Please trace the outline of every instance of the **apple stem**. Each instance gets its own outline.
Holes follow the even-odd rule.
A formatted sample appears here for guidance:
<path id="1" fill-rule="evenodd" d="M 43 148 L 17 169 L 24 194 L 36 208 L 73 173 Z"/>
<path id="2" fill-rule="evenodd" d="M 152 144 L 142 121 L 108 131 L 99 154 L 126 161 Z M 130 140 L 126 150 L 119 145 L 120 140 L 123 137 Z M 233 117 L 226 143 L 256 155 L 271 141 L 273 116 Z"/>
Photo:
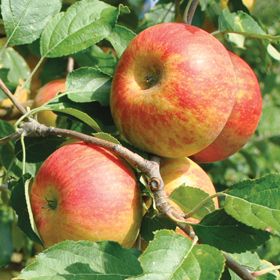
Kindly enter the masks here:
<path id="1" fill-rule="evenodd" d="M 191 226 L 186 222 L 184 213 L 173 208 L 169 203 L 164 188 L 164 184 L 160 172 L 160 158 L 156 156 L 152 156 L 151 160 L 144 159 L 143 157 L 131 151 L 122 145 L 118 144 L 75 131 L 71 130 L 45 126 L 34 119 L 28 118 L 28 122 L 23 122 L 16 132 L 9 135 L 1 139 L 0 140 L 0 145 L 19 138 L 23 135 L 26 137 L 41 137 L 54 136 L 77 139 L 89 143 L 108 149 L 129 162 L 133 167 L 143 172 L 148 178 L 148 184 L 153 194 L 156 207 L 160 213 L 164 214 L 170 219 L 176 222 L 177 226 L 181 228 L 186 233 L 194 240 L 198 239 Z M 250 271 L 225 254 L 224 254 L 227 266 L 231 269 L 243 280 L 254 280 L 255 278 Z M 24 116 L 28 111 L 21 105 L 13 94 L 9 90 L 0 78 L 0 87 L 7 96 Z M 55 207 L 54 201 L 49 200 L 47 205 L 51 208 Z"/>

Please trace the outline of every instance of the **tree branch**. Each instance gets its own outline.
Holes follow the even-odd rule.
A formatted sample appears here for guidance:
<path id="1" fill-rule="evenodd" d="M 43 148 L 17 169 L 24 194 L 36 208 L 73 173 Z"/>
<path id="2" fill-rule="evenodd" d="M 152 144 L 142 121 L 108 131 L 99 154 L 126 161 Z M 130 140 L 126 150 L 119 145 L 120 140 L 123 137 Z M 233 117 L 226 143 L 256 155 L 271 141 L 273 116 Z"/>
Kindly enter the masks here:
<path id="1" fill-rule="evenodd" d="M 229 256 L 226 254 L 224 254 L 224 256 L 226 260 L 226 264 L 228 267 L 229 268 L 237 274 L 241 279 L 246 280 L 254 280 L 256 279 L 249 270 L 244 267 L 237 262 Z"/>
<path id="2" fill-rule="evenodd" d="M 18 102 L 11 92 L 7 87 L 4 82 L 3 82 L 1 78 L 0 81 L 0 87 L 7 96 L 12 102 L 19 111 L 23 114 L 25 114 L 27 112 L 25 108 L 21 105 L 22 104 Z"/>
<path id="3" fill-rule="evenodd" d="M 20 128 L 19 130 L 7 136 L 0 139 L 0 145 L 3 144 L 5 144 L 11 141 L 13 141 L 19 139 L 21 135 L 23 132 L 22 128 L 21 130 Z"/>
<path id="4" fill-rule="evenodd" d="M 169 204 L 167 196 L 164 189 L 164 184 L 160 172 L 160 157 L 153 156 L 151 160 L 147 160 L 123 146 L 75 131 L 52 127 L 48 127 L 39 123 L 34 119 L 29 118 L 27 122 L 22 123 L 21 127 L 14 133 L 1 139 L 0 140 L 0 144 L 4 144 L 9 141 L 17 139 L 23 134 L 26 136 L 35 137 L 45 137 L 50 136 L 69 137 L 106 148 L 110 150 L 129 162 L 133 167 L 138 169 L 147 175 L 148 179 L 148 185 L 153 193 L 156 206 L 160 213 L 165 215 L 172 220 L 176 222 L 179 227 L 193 239 L 196 237 L 192 229 L 186 222 L 185 217 L 184 219 L 185 214 L 175 209 Z M 227 255 L 225 253 L 226 262 L 227 266 L 235 272 L 240 277 L 244 280 L 253 280 L 255 279 L 249 271 Z M 16 99 L 0 78 L 0 87 L 22 114 L 26 114 L 26 110 Z"/>

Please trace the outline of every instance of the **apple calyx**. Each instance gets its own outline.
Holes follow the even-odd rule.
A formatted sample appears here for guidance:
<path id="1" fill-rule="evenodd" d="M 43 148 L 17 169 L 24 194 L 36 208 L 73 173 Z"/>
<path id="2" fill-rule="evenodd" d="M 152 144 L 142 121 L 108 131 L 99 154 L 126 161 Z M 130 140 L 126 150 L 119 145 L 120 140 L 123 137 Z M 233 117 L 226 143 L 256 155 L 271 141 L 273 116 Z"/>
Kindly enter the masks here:
<path id="1" fill-rule="evenodd" d="M 151 88 L 159 84 L 162 78 L 162 67 L 160 62 L 153 58 L 151 63 L 151 59 L 145 58 L 144 60 L 144 57 L 142 62 L 140 58 L 137 64 L 137 66 L 134 70 L 134 74 L 135 80 L 139 86 L 142 90 L 146 90 Z M 148 61 L 149 63 L 145 62 Z"/>
<path id="2" fill-rule="evenodd" d="M 58 203 L 56 199 L 48 199 L 46 198 L 47 205 L 46 208 L 50 210 L 56 210 L 58 205 Z"/>

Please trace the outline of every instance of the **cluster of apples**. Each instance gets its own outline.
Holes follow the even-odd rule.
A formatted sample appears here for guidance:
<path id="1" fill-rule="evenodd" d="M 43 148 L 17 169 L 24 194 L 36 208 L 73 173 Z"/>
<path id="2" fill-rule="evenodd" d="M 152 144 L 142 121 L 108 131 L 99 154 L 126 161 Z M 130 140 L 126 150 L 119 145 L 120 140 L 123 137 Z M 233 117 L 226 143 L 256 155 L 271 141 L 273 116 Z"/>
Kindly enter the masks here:
<path id="1" fill-rule="evenodd" d="M 237 151 L 245 144 L 256 129 L 261 113 L 262 101 L 258 82 L 254 73 L 245 61 L 227 50 L 221 43 L 208 33 L 196 27 L 179 23 L 165 23 L 148 28 L 135 37 L 124 52 L 119 62 L 114 76 L 111 95 L 111 111 L 116 124 L 123 138 L 140 149 L 162 157 L 161 172 L 168 195 L 181 184 L 200 188 L 210 194 L 215 194 L 215 189 L 208 175 L 193 161 L 186 157 L 190 156 L 197 162 L 211 162 L 224 159 Z M 33 214 L 38 231 L 46 247 L 65 239 L 111 240 L 116 241 L 126 247 L 132 247 L 139 232 L 142 216 L 142 207 L 141 194 L 134 173 L 126 163 L 108 150 L 93 145 L 77 142 L 60 147 L 42 165 L 31 188 L 30 196 Z"/>

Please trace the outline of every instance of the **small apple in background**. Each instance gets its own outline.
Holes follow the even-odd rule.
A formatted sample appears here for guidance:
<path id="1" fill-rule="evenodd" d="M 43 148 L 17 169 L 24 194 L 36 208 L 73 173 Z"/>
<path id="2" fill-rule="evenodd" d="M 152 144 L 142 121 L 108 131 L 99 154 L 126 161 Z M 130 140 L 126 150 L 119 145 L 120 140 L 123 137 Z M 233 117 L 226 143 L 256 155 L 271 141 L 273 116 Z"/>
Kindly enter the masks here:
<path id="1" fill-rule="evenodd" d="M 142 210 L 141 195 L 133 172 L 126 163 L 104 148 L 80 142 L 63 146 L 54 152 L 43 164 L 39 170 L 31 187 L 30 198 L 34 219 L 41 238 L 46 246 L 65 240 L 90 240 L 95 241 L 110 240 L 115 241 L 126 247 L 131 247 L 137 238 L 142 218 Z"/>
<path id="2" fill-rule="evenodd" d="M 164 157 L 175 158 L 189 156 L 198 152 L 213 142 L 222 130 L 232 110 L 235 100 L 234 70 L 228 52 L 220 42 L 211 35 L 199 28 L 181 23 L 163 23 L 151 27 L 143 31 L 133 39 L 121 57 L 114 75 L 111 96 L 111 109 L 114 120 L 123 137 L 137 147 L 151 153 Z"/>
<path id="3" fill-rule="evenodd" d="M 184 184 L 190 187 L 198 188 L 210 195 L 214 195 L 216 192 L 215 188 L 210 178 L 204 170 L 195 162 L 188 158 L 180 158 L 176 159 L 162 159 L 161 164 L 160 170 L 165 186 L 165 190 L 168 197 L 175 189 Z M 212 199 L 216 208 L 218 208 L 218 202 L 217 198 Z M 197 219 L 191 218 L 187 221 L 195 223 L 199 222 Z M 191 200 L 191 197 L 186 197 L 185 200 Z M 173 205 L 176 203 L 172 202 L 170 203 Z"/>
<path id="4" fill-rule="evenodd" d="M 65 83 L 65 79 L 58 79 L 60 80 L 55 80 L 50 82 L 45 85 L 40 89 L 39 90 L 34 100 L 33 108 L 39 107 L 46 103 L 56 96 L 57 94 L 65 91 L 65 87 L 66 87 Z M 51 111 L 42 111 L 37 114 L 37 117 L 39 122 L 48 126 L 55 126 L 57 117 L 57 115 Z"/>
<path id="5" fill-rule="evenodd" d="M 228 157 L 241 149 L 241 147 L 245 145 L 249 139 L 254 134 L 261 116 L 262 108 L 262 98 L 258 81 L 251 67 L 242 59 L 233 53 L 229 52 L 236 74 L 236 102 L 232 112 L 225 126 L 220 134 L 215 141 L 203 150 L 191 157 L 198 162 L 212 162 L 222 160 Z"/>

